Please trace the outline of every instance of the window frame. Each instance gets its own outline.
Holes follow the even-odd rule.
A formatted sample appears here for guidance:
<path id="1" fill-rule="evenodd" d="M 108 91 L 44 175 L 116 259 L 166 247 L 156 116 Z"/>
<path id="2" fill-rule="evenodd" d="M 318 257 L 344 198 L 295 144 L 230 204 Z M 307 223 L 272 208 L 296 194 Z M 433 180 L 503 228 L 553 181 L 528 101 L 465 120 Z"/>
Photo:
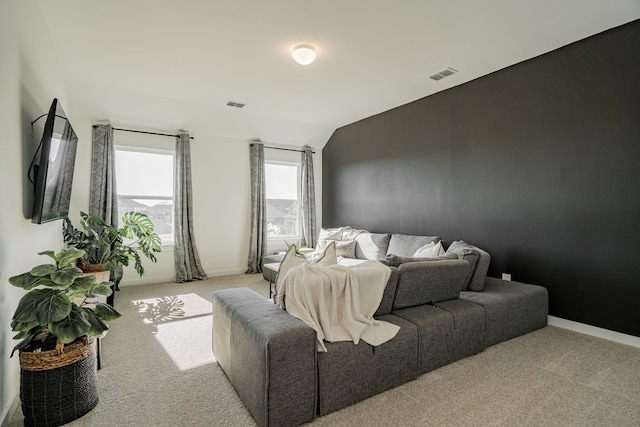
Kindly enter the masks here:
<path id="1" fill-rule="evenodd" d="M 114 151 L 125 151 L 146 154 L 153 154 L 168 155 L 172 157 L 173 170 L 172 171 L 175 181 L 175 150 L 152 148 L 127 145 L 114 144 Z M 175 222 L 175 189 L 174 182 L 172 182 L 172 196 L 150 195 L 141 195 L 121 194 L 117 189 L 117 197 L 118 203 L 121 199 L 132 200 L 136 199 L 141 200 L 168 200 L 172 201 L 173 212 L 172 216 Z M 173 236 L 171 240 L 169 240 L 162 238 L 161 244 L 163 247 L 172 248 L 175 244 L 175 226 L 173 226 Z M 116 167 L 116 179 L 117 181 L 117 165 Z"/>
<path id="2" fill-rule="evenodd" d="M 297 234 L 293 235 L 285 235 L 271 236 L 267 235 L 267 242 L 282 241 L 300 241 L 302 237 L 302 209 L 301 202 L 302 204 L 301 195 L 301 171 L 302 167 L 301 162 L 265 159 L 265 204 L 268 204 L 269 199 L 266 195 L 266 185 L 268 185 L 266 181 L 266 169 L 267 165 L 276 165 L 296 167 L 296 195 L 298 204 L 297 213 Z"/>

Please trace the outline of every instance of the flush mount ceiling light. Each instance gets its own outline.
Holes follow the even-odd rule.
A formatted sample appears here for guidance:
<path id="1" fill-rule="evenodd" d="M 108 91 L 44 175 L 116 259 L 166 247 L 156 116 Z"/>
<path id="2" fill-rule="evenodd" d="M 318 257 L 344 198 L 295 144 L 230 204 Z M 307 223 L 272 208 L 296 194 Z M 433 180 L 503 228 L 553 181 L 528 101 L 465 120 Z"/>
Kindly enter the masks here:
<path id="1" fill-rule="evenodd" d="M 295 46 L 292 52 L 292 56 L 294 60 L 298 63 L 302 65 L 307 65 L 312 63 L 316 59 L 317 55 L 313 46 L 306 44 L 300 44 Z"/>

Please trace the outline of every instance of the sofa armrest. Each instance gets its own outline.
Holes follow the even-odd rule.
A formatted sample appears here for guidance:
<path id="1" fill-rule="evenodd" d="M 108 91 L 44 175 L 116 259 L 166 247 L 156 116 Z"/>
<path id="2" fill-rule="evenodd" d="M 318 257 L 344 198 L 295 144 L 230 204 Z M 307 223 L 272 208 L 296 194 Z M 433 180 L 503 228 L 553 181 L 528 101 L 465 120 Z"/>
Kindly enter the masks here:
<path id="1" fill-rule="evenodd" d="M 247 288 L 221 290 L 214 293 L 212 302 L 213 324 L 213 350 L 215 358 L 259 426 L 276 426 L 298 425 L 312 420 L 316 411 L 317 394 L 316 361 L 317 356 L 315 331 L 303 322 Z"/>

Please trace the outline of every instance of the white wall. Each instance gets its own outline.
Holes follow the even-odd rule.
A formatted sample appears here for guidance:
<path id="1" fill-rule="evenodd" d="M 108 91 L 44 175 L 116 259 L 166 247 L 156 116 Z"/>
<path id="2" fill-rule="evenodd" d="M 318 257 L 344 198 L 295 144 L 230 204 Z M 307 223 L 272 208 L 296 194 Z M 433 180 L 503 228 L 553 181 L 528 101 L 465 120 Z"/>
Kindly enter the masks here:
<path id="1" fill-rule="evenodd" d="M 249 141 L 199 134 L 195 134 L 191 144 L 194 220 L 196 244 L 203 267 L 210 277 L 244 273 L 246 269 L 249 248 L 250 194 Z M 90 172 L 91 140 L 91 127 L 96 121 L 83 115 L 77 107 L 76 113 L 70 118 L 79 137 L 70 219 L 75 223 L 79 220 L 79 212 L 88 210 L 89 190 L 88 179 L 83 181 L 78 177 L 88 177 Z M 125 270 L 122 286 L 172 281 L 174 276 L 174 260 L 172 247 L 163 247 L 156 264 L 144 259 L 145 277 L 139 278 L 131 266 Z M 116 144 L 161 149 L 174 150 L 175 138 L 135 134 L 115 131 L 114 136 Z M 321 224 L 321 150 L 317 148 L 314 158 L 314 167 L 318 224 Z M 265 149 L 265 157 L 271 160 L 300 161 L 300 153 Z M 284 242 L 277 241 L 267 246 L 267 254 L 284 249 Z M 145 129 L 143 125 L 132 123 L 123 124 L 112 122 L 115 127 Z M 153 131 L 173 133 L 178 129 L 163 129 L 154 128 Z M 267 143 L 271 146 L 278 146 L 278 143 Z"/>
<path id="2" fill-rule="evenodd" d="M 30 122 L 48 110 L 53 98 L 57 97 L 68 111 L 66 87 L 53 46 L 39 6 L 35 2 L 0 0 L 0 59 L 0 128 L 2 132 L 2 154 L 0 158 L 0 315 L 0 376 L 2 383 L 0 390 L 0 425 L 6 425 L 18 401 L 19 385 L 19 367 L 17 357 L 9 358 L 12 348 L 18 343 L 12 339 L 11 318 L 24 291 L 13 287 L 8 282 L 8 277 L 26 272 L 33 266 L 47 261 L 36 254 L 44 250 L 59 250 L 62 246 L 61 221 L 40 225 L 30 223 L 30 211 L 32 203 L 32 188 L 27 179 L 27 170 L 41 136 L 39 132 L 32 138 Z"/>

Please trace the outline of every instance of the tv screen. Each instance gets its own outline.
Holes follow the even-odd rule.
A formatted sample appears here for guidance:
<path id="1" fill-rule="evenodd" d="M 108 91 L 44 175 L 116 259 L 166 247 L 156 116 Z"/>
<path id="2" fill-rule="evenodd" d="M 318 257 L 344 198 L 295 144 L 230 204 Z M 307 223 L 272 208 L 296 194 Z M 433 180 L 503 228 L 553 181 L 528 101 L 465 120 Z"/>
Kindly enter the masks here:
<path id="1" fill-rule="evenodd" d="M 39 149 L 40 149 L 39 162 L 36 163 L 35 174 L 35 189 L 32 222 L 38 224 L 68 217 L 77 145 L 77 137 L 63 109 L 58 100 L 54 99 L 48 113 Z"/>

